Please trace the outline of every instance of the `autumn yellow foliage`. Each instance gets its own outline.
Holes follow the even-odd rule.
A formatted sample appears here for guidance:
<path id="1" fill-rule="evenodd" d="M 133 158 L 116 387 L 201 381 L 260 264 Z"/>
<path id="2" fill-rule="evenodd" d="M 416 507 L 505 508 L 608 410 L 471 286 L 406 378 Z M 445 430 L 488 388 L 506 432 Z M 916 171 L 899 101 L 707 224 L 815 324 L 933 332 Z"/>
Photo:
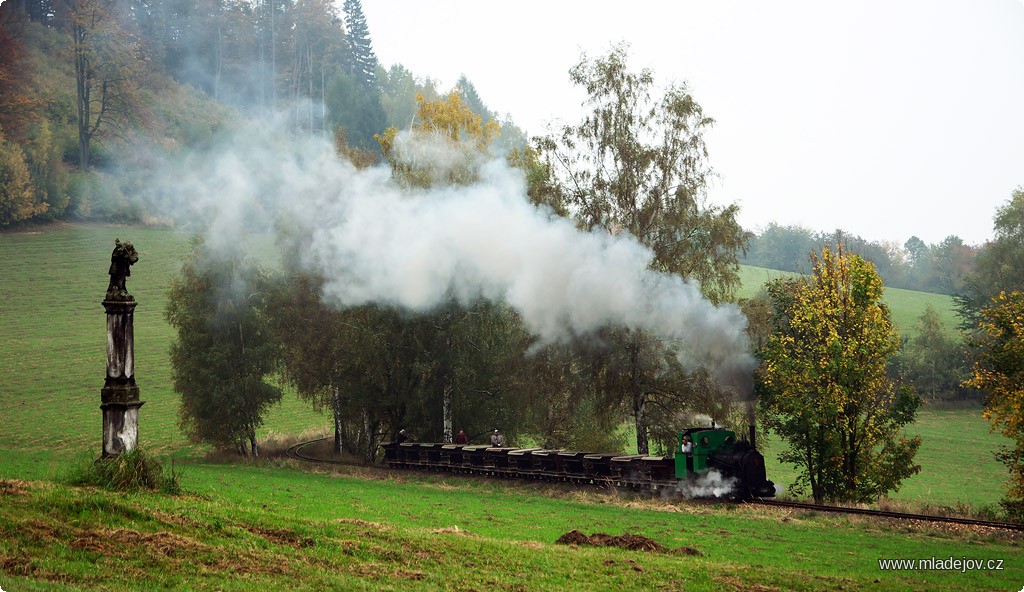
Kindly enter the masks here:
<path id="1" fill-rule="evenodd" d="M 980 389 L 987 394 L 984 416 L 1005 436 L 1013 441 L 1014 449 L 1005 449 L 997 456 L 1010 468 L 1010 481 L 1007 493 L 1008 508 L 1012 510 L 1016 503 L 1018 510 L 1024 516 L 1024 292 L 1015 291 L 1011 293 L 1000 292 L 981 312 L 977 333 L 970 339 L 974 351 L 974 364 L 971 377 L 964 385 Z"/>
<path id="2" fill-rule="evenodd" d="M 783 437 L 789 446 L 781 458 L 803 469 L 798 485 L 809 485 L 815 500 L 869 501 L 897 488 L 902 480 L 920 470 L 912 461 L 920 440 L 900 437 L 900 428 L 912 421 L 920 400 L 910 388 L 895 384 L 886 373 L 886 361 L 900 349 L 899 336 L 882 301 L 883 283 L 872 264 L 840 247 L 825 247 L 819 256 L 812 256 L 813 273 L 810 279 L 778 280 L 768 286 L 774 308 L 773 329 L 760 351 L 763 363 L 758 375 L 762 406 L 769 428 Z"/>
<path id="3" fill-rule="evenodd" d="M 396 179 L 409 186 L 423 187 L 438 184 L 458 184 L 472 182 L 476 177 L 475 165 L 481 156 L 486 156 L 492 142 L 500 133 L 500 126 L 493 120 L 483 123 L 482 118 L 465 105 L 458 90 L 453 90 L 443 100 L 427 101 L 421 93 L 416 96 L 418 106 L 416 122 L 407 136 L 401 136 L 397 127 L 389 127 L 383 133 L 374 136 L 380 145 L 385 158 L 391 163 Z"/>

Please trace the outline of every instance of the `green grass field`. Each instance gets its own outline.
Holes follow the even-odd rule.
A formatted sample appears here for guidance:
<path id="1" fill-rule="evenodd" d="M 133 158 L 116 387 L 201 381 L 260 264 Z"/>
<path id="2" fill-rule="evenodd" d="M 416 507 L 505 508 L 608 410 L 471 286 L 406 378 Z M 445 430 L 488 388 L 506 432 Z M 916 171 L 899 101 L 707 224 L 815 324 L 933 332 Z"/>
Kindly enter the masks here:
<path id="1" fill-rule="evenodd" d="M 889 497 L 894 500 L 930 506 L 940 506 L 954 509 L 965 508 L 996 510 L 1004 492 L 1003 484 L 1007 476 L 1006 467 L 994 459 L 994 452 L 1001 446 L 1009 444 L 1009 440 L 990 432 L 988 422 L 982 418 L 980 409 L 961 409 L 957 410 L 926 410 L 919 412 L 917 421 L 905 431 L 908 435 L 921 437 L 922 442 L 915 460 L 922 470 L 905 481 L 899 491 L 891 493 Z M 766 467 L 769 475 L 776 483 L 789 486 L 798 474 L 794 467 L 780 463 L 777 456 L 784 446 L 779 439 L 769 436 L 758 443 L 766 458 Z"/>
<path id="2" fill-rule="evenodd" d="M 653 500 L 628 500 L 601 493 L 576 493 L 486 481 L 403 475 L 397 478 L 380 471 L 308 472 L 281 465 L 226 465 L 192 464 L 185 466 L 183 480 L 192 494 L 181 496 L 120 494 L 34 482 L 0 481 L 0 584 L 7 590 L 569 590 L 1013 590 L 1020 582 L 1020 543 L 1005 538 L 940 529 L 916 531 L 901 524 L 751 507 L 667 504 Z M 668 549 L 668 553 L 557 545 L 555 540 L 572 530 L 646 536 Z M 1003 570 L 953 571 L 880 571 L 878 558 L 933 558 L 1004 560 Z"/>
<path id="3" fill-rule="evenodd" d="M 884 290 L 883 301 L 889 306 L 893 321 L 902 336 L 906 337 L 916 332 L 921 316 L 930 305 L 938 314 L 951 337 L 957 337 L 959 320 L 955 312 L 954 302 L 951 296 L 887 287 Z M 749 266 L 741 266 L 740 275 L 743 286 L 739 291 L 739 297 L 751 298 L 757 295 L 767 281 L 781 277 L 788 277 L 798 275 L 794 273 Z"/>
<path id="4" fill-rule="evenodd" d="M 5 378 L 0 386 L 0 405 L 6 425 L 18 428 L 0 430 L 0 449 L 44 450 L 53 455 L 97 446 L 102 429 L 98 395 L 106 374 L 105 312 L 101 304 L 107 287 L 109 259 L 115 237 L 135 242 L 140 258 L 127 285 L 139 303 L 135 312 L 135 343 L 136 375 L 142 401 L 140 435 L 143 446 L 155 452 L 177 450 L 189 445 L 177 427 L 177 397 L 171 387 L 168 348 L 175 335 L 163 317 L 168 287 L 180 268 L 191 235 L 164 229 L 75 224 L 22 233 L 0 233 L 0 277 L 5 278 L 0 288 L 0 371 Z M 268 416 L 267 429 L 282 433 L 300 432 L 323 424 L 322 418 L 294 396 L 289 396 Z"/>
<path id="5" fill-rule="evenodd" d="M 954 530 L 916 530 L 899 524 L 744 508 L 680 505 L 493 482 L 366 471 L 309 470 L 273 460 L 252 464 L 213 464 L 203 460 L 204 448 L 190 445 L 176 427 L 177 397 L 170 387 L 167 349 L 174 335 L 162 317 L 168 287 L 186 252 L 189 234 L 166 230 L 93 225 L 63 225 L 26 233 L 0 233 L 0 415 L 0 586 L 5 590 L 262 590 L 266 589 L 411 590 L 652 590 L 1017 589 L 1022 566 L 1019 542 Z M 143 448 L 174 460 L 188 494 L 182 497 L 113 493 L 61 486 L 58 477 L 72 462 L 89 462 L 100 450 L 99 394 L 105 370 L 105 318 L 101 304 L 114 237 L 134 241 L 141 255 L 128 284 L 136 299 L 136 374 L 141 391 L 140 437 Z M 942 505 L 990 505 L 1000 498 L 1004 470 L 990 456 L 1001 440 L 988 432 L 977 411 L 926 412 L 910 431 L 925 439 L 918 459 L 924 468 L 894 497 Z M 643 534 L 670 548 L 691 547 L 701 556 L 553 545 L 559 535 L 574 530 Z M 1006 571 L 949 572 L 933 571 L 881 572 L 876 559 L 931 557 L 1009 559 Z M 270 413 L 262 437 L 327 428 L 328 420 L 291 395 Z M 786 483 L 788 467 L 768 465 L 771 478 Z"/>

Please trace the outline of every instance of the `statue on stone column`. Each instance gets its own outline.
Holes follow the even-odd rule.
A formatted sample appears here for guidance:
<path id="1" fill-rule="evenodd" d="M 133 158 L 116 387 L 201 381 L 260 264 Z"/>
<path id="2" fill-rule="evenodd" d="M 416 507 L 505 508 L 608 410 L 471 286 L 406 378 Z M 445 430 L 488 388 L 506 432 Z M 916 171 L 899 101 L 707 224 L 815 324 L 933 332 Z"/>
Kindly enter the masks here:
<path id="1" fill-rule="evenodd" d="M 115 238 L 115 247 L 111 255 L 111 264 L 108 272 L 111 277 L 106 296 L 107 300 L 132 299 L 126 288 L 126 278 L 130 276 L 130 266 L 137 262 L 139 257 L 132 243 L 127 241 L 123 242 Z"/>
<path id="2" fill-rule="evenodd" d="M 139 408 L 144 404 L 139 399 L 139 391 L 134 374 L 134 311 L 138 303 L 126 288 L 126 279 L 130 274 L 130 267 L 138 261 L 139 257 L 132 243 L 117 239 L 111 257 L 111 262 L 109 270 L 110 281 L 103 304 L 106 312 L 107 338 L 107 365 L 106 378 L 101 393 L 101 408 L 103 416 L 103 457 L 108 458 L 132 451 L 138 445 L 138 422 Z"/>

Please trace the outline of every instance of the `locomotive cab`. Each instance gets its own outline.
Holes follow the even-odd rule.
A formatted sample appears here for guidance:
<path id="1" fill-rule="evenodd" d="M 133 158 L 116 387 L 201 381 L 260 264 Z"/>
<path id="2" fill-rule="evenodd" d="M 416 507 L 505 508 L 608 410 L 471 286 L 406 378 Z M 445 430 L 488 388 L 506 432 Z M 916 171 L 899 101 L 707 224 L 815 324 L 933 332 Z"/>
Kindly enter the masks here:
<path id="1" fill-rule="evenodd" d="M 713 453 L 720 450 L 731 450 L 736 440 L 735 432 L 722 428 L 691 428 L 678 433 L 675 457 L 676 479 L 686 479 L 691 477 L 693 473 L 700 473 L 709 469 L 708 460 Z M 685 437 L 689 437 L 692 447 L 692 453 L 682 453 Z"/>
<path id="2" fill-rule="evenodd" d="M 735 478 L 737 482 L 736 496 L 741 498 L 758 497 L 774 497 L 775 491 L 773 482 L 767 480 L 763 456 L 747 441 L 737 441 L 735 432 L 722 428 L 691 428 L 678 433 L 677 447 L 675 453 L 675 474 L 677 479 L 691 479 L 712 469 L 719 471 L 723 476 Z M 692 445 L 692 452 L 684 453 L 684 440 L 687 436 Z"/>

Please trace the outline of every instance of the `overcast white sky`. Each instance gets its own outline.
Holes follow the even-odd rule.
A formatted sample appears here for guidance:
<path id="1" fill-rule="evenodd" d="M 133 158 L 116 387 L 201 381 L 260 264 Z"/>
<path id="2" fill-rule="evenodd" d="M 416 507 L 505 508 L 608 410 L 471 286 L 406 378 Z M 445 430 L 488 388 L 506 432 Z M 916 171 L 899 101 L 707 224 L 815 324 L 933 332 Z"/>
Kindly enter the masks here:
<path id="1" fill-rule="evenodd" d="M 991 239 L 993 213 L 1024 180 L 1024 0 L 904 0 L 853 2 L 790 1 L 744 2 L 722 0 L 659 2 L 527 0 L 504 2 L 362 0 L 374 47 L 383 66 L 401 63 L 419 76 L 434 78 L 449 88 L 465 73 L 490 109 L 508 114 L 531 134 L 544 133 L 550 121 L 576 121 L 582 94 L 570 84 L 567 72 L 583 52 L 598 56 L 619 41 L 629 42 L 634 67 L 651 67 L 658 82 L 685 81 L 704 110 L 718 122 L 708 139 L 712 165 L 721 177 L 710 192 L 713 202 L 741 204 L 741 223 L 755 230 L 772 221 L 823 230 L 842 228 L 870 239 L 903 242 L 913 234 L 932 244 L 953 233 L 972 244 Z"/>

